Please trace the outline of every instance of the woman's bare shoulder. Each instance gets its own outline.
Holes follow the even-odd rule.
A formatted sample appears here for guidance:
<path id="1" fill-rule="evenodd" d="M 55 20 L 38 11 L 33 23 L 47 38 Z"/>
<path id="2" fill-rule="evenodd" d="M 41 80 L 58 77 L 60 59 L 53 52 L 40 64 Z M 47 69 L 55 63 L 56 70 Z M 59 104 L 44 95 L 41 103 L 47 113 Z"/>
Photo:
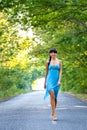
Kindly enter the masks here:
<path id="1" fill-rule="evenodd" d="M 45 64 L 48 65 L 49 61 L 46 61 Z"/>
<path id="2" fill-rule="evenodd" d="M 44 62 L 47 64 L 50 62 L 48 61 Z"/>
<path id="3" fill-rule="evenodd" d="M 58 63 L 62 63 L 62 60 L 58 59 L 57 58 Z"/>
<path id="4" fill-rule="evenodd" d="M 62 60 L 58 59 L 57 60 L 57 61 L 62 62 Z"/>

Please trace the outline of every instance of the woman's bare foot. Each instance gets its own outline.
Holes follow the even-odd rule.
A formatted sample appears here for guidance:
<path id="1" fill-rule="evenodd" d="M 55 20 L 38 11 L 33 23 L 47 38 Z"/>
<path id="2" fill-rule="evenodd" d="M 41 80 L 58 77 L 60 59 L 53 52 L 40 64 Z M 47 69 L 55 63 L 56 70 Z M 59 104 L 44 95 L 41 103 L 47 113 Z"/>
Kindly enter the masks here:
<path id="1" fill-rule="evenodd" d="M 55 121 L 57 120 L 57 117 L 56 116 L 52 116 L 52 120 Z"/>
<path id="2" fill-rule="evenodd" d="M 56 114 L 52 114 L 52 120 L 55 121 L 57 120 L 57 118 Z"/>

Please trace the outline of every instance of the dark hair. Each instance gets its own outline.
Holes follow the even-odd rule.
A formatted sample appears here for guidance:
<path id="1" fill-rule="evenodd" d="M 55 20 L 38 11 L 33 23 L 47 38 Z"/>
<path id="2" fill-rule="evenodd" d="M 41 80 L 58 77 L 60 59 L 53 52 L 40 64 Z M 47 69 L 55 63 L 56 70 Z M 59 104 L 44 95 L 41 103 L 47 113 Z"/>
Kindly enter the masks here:
<path id="1" fill-rule="evenodd" d="M 49 66 L 51 59 L 51 55 L 48 62 L 48 66 Z"/>
<path id="2" fill-rule="evenodd" d="M 57 53 L 57 50 L 55 48 L 51 48 L 49 52 L 50 53 L 55 52 L 53 53 Z"/>
<path id="3" fill-rule="evenodd" d="M 55 48 L 51 48 L 49 52 L 50 53 L 55 52 L 53 53 L 57 53 L 57 50 Z M 48 66 L 49 66 L 51 59 L 51 55 L 48 62 Z"/>

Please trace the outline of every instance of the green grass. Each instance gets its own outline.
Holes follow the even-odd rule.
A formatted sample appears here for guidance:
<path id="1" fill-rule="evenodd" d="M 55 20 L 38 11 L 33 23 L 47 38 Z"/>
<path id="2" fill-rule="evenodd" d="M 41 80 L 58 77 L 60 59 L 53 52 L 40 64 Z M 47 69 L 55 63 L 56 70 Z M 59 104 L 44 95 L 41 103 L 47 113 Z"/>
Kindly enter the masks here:
<path id="1" fill-rule="evenodd" d="M 12 97 L 16 96 L 20 94 L 28 93 L 29 92 L 34 92 L 32 90 L 26 89 L 19 89 L 16 87 L 10 89 L 9 90 L 4 92 L 4 94 L 1 90 L 0 93 L 0 101 L 2 101 L 10 99 Z"/>
<path id="2" fill-rule="evenodd" d="M 77 98 L 79 98 L 81 100 L 87 101 L 87 94 L 81 93 L 69 92 L 64 92 L 67 93 L 76 97 Z"/>

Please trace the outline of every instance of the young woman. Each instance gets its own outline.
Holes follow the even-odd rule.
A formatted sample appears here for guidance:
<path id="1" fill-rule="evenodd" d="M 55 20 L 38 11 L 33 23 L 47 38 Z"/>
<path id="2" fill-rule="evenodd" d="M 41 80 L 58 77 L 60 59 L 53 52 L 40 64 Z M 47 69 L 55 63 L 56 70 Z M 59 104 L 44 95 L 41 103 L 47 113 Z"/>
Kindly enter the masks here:
<path id="1" fill-rule="evenodd" d="M 50 61 L 46 62 L 46 73 L 44 87 L 46 90 L 46 92 L 44 98 L 45 100 L 46 98 L 50 93 L 51 104 L 52 110 L 52 120 L 57 120 L 56 113 L 57 98 L 58 92 L 60 88 L 61 81 L 62 71 L 62 64 L 61 60 L 60 60 L 56 58 L 57 56 L 57 50 L 54 48 L 52 48 L 52 50 L 51 48 L 49 52 L 50 56 L 49 60 Z"/>

